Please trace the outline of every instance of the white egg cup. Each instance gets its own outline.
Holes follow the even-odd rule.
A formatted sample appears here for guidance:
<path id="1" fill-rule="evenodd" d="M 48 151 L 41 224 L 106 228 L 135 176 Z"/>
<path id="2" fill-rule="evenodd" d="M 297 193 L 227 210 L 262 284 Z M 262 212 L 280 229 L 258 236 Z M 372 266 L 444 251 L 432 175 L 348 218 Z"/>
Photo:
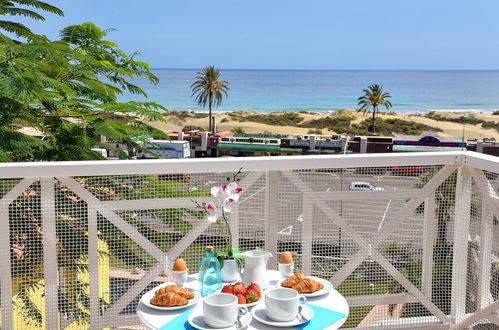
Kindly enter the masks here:
<path id="1" fill-rule="evenodd" d="M 188 269 L 184 271 L 172 271 L 172 274 L 173 280 L 175 283 L 177 285 L 182 287 L 186 281 L 188 276 Z"/>
<path id="2" fill-rule="evenodd" d="M 295 262 L 287 264 L 281 263 L 278 264 L 279 271 L 281 272 L 282 276 L 286 278 L 293 274 L 294 268 L 294 263 Z"/>

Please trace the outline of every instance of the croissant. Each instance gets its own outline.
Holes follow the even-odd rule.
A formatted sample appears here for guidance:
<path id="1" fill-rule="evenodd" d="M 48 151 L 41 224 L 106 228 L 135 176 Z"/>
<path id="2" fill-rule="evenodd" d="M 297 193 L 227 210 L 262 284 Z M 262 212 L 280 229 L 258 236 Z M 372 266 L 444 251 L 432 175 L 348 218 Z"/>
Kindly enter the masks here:
<path id="1" fill-rule="evenodd" d="M 283 287 L 287 287 L 290 288 L 297 284 L 304 279 L 305 279 L 305 277 L 302 273 L 296 272 L 295 271 L 294 275 L 283 281 L 281 284 Z"/>
<path id="2" fill-rule="evenodd" d="M 173 292 L 169 292 L 155 296 L 151 299 L 150 303 L 157 306 L 166 307 L 170 307 L 187 305 L 188 303 L 187 299 Z"/>
<path id="3" fill-rule="evenodd" d="M 298 292 L 301 293 L 310 293 L 315 292 L 323 288 L 323 284 L 313 280 L 309 278 L 305 278 L 297 284 L 291 287 Z"/>
<path id="4" fill-rule="evenodd" d="M 176 285 L 171 285 L 164 287 L 157 290 L 155 294 L 160 295 L 165 293 L 172 292 L 177 294 L 187 299 L 191 299 L 194 298 L 194 294 L 191 291 Z"/>

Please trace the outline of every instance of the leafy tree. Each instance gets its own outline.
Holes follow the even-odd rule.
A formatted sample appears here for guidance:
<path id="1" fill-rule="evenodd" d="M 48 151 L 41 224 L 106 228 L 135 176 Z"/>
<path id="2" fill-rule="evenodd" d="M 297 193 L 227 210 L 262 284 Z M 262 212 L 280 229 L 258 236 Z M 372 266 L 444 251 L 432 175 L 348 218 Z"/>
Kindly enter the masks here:
<path id="1" fill-rule="evenodd" d="M 160 105 L 153 102 L 120 102 L 117 97 L 126 92 L 145 95 L 144 91 L 132 83 L 132 78 L 143 77 L 156 84 L 159 80 L 149 71 L 148 64 L 135 59 L 138 53 L 127 55 L 114 43 L 105 39 L 108 32 L 100 29 L 91 22 L 67 27 L 62 30 L 60 40 L 52 41 L 45 37 L 31 33 L 26 42 L 13 40 L 0 33 L 0 114 L 0 158 L 4 161 L 63 160 L 103 159 L 99 154 L 90 149 L 95 146 L 113 149 L 113 147 L 95 141 L 95 135 L 101 134 L 114 141 L 142 150 L 140 143 L 146 138 L 133 138 L 150 135 L 167 139 L 165 134 L 145 123 L 143 119 L 158 120 L 165 120 L 159 110 L 167 110 Z M 35 128 L 44 136 L 43 140 L 18 132 L 23 127 Z M 8 6 L 10 11 L 15 10 L 14 6 Z"/>
<path id="2" fill-rule="evenodd" d="M 0 161 L 73 160 L 98 159 L 103 158 L 90 149 L 97 145 L 113 150 L 113 147 L 96 142 L 95 135 L 101 134 L 115 141 L 143 150 L 139 143 L 144 135 L 167 138 L 164 133 L 146 124 L 143 119 L 163 120 L 162 106 L 152 102 L 119 102 L 118 97 L 125 92 L 146 95 L 139 87 L 133 84 L 133 78 L 142 77 L 156 84 L 159 80 L 150 72 L 147 63 L 136 60 L 138 53 L 127 55 L 114 43 L 105 39 L 107 33 L 91 23 L 69 26 L 61 31 L 59 40 L 51 40 L 44 36 L 38 35 L 21 24 L 0 19 Z M 76 275 L 88 269 L 87 206 L 62 184 L 55 182 L 55 195 L 58 264 L 64 275 L 59 288 L 59 310 L 61 319 L 74 320 L 81 324 L 88 324 L 88 285 Z M 35 329 L 43 326 L 42 314 L 30 296 L 34 289 L 43 289 L 43 245 L 42 238 L 40 185 L 36 182 L 14 201 L 10 209 L 11 233 L 11 259 L 13 279 L 13 293 L 20 301 L 15 307 Z M 112 177 L 74 178 L 83 186 L 101 199 L 126 198 L 146 198 L 179 196 L 178 185 L 154 176 L 137 175 Z M 131 267 L 139 267 L 150 264 L 150 260 L 144 260 L 134 242 L 126 242 L 127 237 L 99 216 L 99 239 L 107 244 L 111 254 Z M 41 20 L 45 19 L 37 11 L 62 15 L 62 11 L 44 2 L 32 0 L 0 1 L 0 15 L 23 16 Z M 182 220 L 185 214 L 197 215 L 188 210 L 178 209 L 153 210 L 152 215 L 184 234 L 190 224 Z M 168 238 L 147 226 L 132 214 L 121 214 L 125 220 L 133 224 L 140 232 L 154 243 L 166 243 Z M 9 191 L 16 180 L 0 180 L 0 192 Z M 43 139 L 22 133 L 21 128 L 38 129 Z M 207 195 L 205 191 L 185 192 L 185 196 Z M 106 308 L 107 302 L 101 300 L 101 309 Z"/>
<path id="3" fill-rule="evenodd" d="M 384 105 L 388 111 L 392 106 L 391 102 L 387 99 L 392 97 L 388 92 L 384 92 L 382 86 L 378 84 L 372 84 L 368 88 L 363 90 L 364 95 L 360 96 L 358 99 L 359 111 L 364 111 L 365 114 L 368 111 L 372 111 L 372 133 L 375 134 L 376 132 L 376 117 L 378 113 L 378 109 L 380 105 Z"/>
<path id="4" fill-rule="evenodd" d="M 220 70 L 212 66 L 207 66 L 201 71 L 197 73 L 194 83 L 191 85 L 192 93 L 191 97 L 194 96 L 197 103 L 204 108 L 208 105 L 209 113 L 209 130 L 214 133 L 214 123 L 212 123 L 212 107 L 217 107 L 221 104 L 224 97 L 228 97 L 228 82 L 220 79 Z"/>

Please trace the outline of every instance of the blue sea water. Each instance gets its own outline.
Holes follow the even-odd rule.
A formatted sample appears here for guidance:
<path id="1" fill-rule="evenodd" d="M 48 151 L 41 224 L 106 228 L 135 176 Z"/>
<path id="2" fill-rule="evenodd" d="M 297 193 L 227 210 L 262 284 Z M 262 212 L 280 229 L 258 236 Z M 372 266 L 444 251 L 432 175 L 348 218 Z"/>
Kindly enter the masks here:
<path id="1" fill-rule="evenodd" d="M 369 84 L 379 83 L 392 95 L 393 111 L 400 112 L 423 112 L 433 110 L 473 110 L 487 112 L 499 109 L 499 71 L 325 71 L 313 70 L 309 71 L 297 70 L 222 70 L 222 79 L 228 80 L 230 89 L 229 96 L 216 111 L 249 110 L 265 111 L 280 110 L 298 111 L 302 110 L 322 112 L 346 108 L 356 108 L 358 98 Z M 153 73 L 160 78 L 160 83 L 154 86 L 144 79 L 140 79 L 135 82 L 147 92 L 149 99 L 165 106 L 170 110 L 202 110 L 195 103 L 191 96 L 190 85 L 198 70 L 184 69 L 153 69 Z M 144 100 L 137 96 L 125 95 L 124 99 Z"/>

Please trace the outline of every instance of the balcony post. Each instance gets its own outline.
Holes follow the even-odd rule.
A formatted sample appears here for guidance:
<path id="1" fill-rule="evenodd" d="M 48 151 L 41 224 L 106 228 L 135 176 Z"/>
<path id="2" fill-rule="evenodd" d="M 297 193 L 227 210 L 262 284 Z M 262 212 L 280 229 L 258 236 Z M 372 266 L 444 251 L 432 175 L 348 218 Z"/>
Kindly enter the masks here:
<path id="1" fill-rule="evenodd" d="M 0 205 L 0 263 L 2 270 L 0 273 L 1 303 L 1 326 L 5 329 L 13 329 L 13 308 L 12 293 L 11 260 L 10 231 L 9 211 L 7 202 L 2 199 Z"/>
<path id="2" fill-rule="evenodd" d="M 435 229 L 437 221 L 435 217 L 435 198 L 433 193 L 432 196 L 425 199 L 424 206 L 423 242 L 422 286 L 422 292 L 427 298 L 431 300 L 432 296 L 433 266 L 433 249 L 435 242 Z"/>
<path id="3" fill-rule="evenodd" d="M 278 224 L 279 216 L 279 193 L 280 171 L 266 171 L 266 187 L 265 194 L 266 192 L 265 207 L 265 250 L 273 254 L 273 256 L 268 263 L 268 269 L 276 269 Z"/>
<path id="4" fill-rule="evenodd" d="M 456 191 L 455 201 L 453 255 L 453 263 L 451 301 L 451 318 L 456 324 L 461 322 L 465 317 L 466 308 L 467 272 L 468 242 L 468 238 L 470 217 L 471 195 L 471 176 L 468 170 L 464 166 L 460 166 L 457 172 Z"/>
<path id="5" fill-rule="evenodd" d="M 89 282 L 89 301 L 90 323 L 90 329 L 97 329 L 97 324 L 100 317 L 99 298 L 99 268 L 98 245 L 98 238 L 97 233 L 98 229 L 97 222 L 97 213 L 94 208 L 88 207 L 88 260 Z"/>
<path id="6" fill-rule="evenodd" d="M 54 182 L 54 177 L 41 178 L 41 211 L 43 234 L 42 240 L 43 242 L 43 253 L 44 261 L 45 309 L 46 329 L 59 329 L 58 294 L 58 273 L 57 248 L 55 203 Z"/>

